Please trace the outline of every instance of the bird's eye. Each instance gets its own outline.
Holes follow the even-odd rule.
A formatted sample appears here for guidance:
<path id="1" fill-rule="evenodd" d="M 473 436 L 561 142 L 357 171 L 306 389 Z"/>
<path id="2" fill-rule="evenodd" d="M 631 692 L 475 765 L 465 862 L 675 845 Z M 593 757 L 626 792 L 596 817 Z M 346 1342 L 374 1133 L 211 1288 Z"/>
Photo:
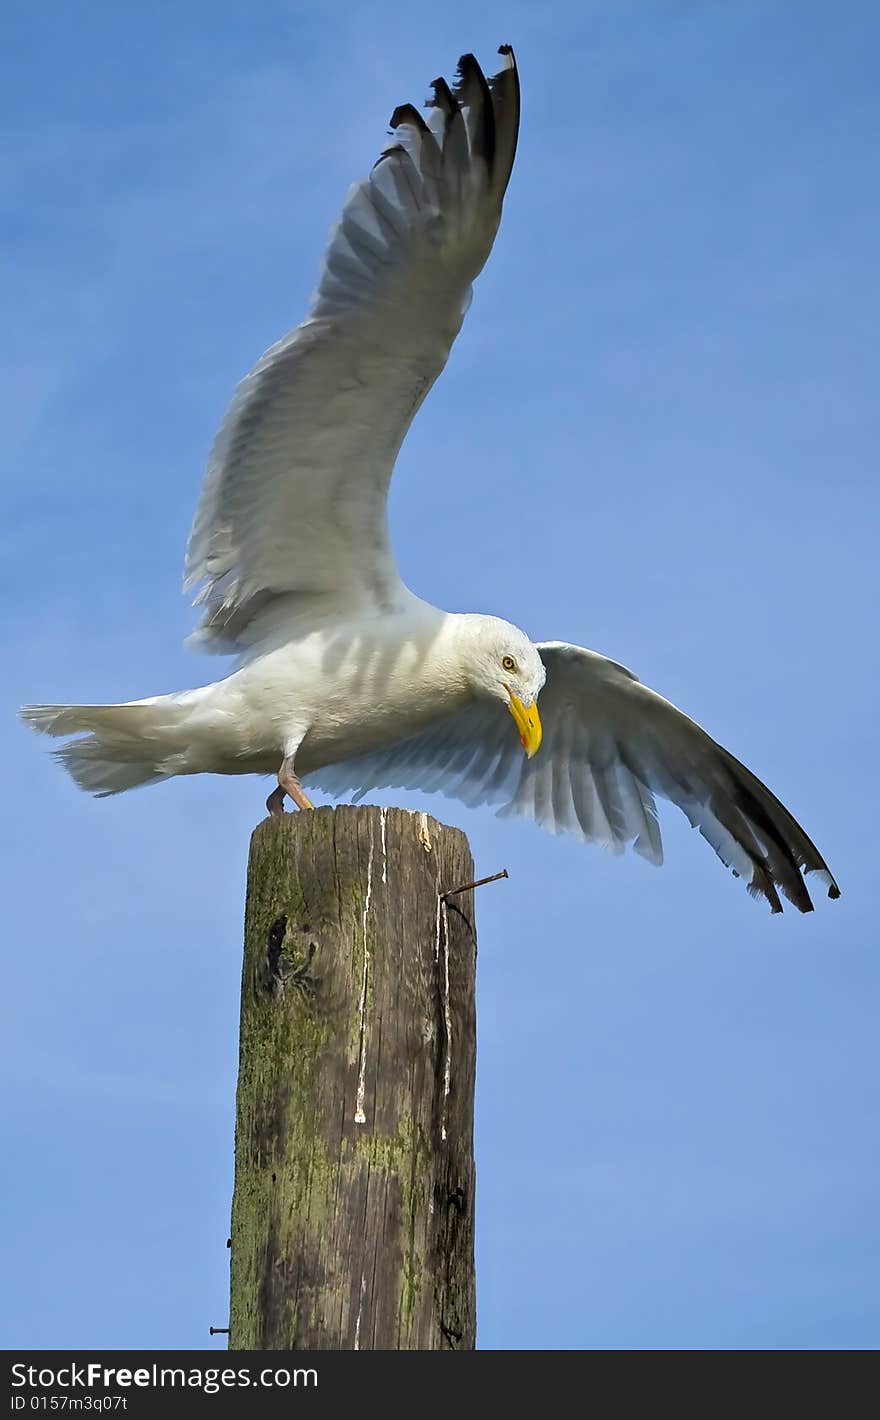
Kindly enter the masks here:
<path id="1" fill-rule="evenodd" d="M 515 659 L 509 655 L 505 655 L 502 660 L 502 665 L 505 670 L 509 672 L 516 672 L 517 666 Z"/>

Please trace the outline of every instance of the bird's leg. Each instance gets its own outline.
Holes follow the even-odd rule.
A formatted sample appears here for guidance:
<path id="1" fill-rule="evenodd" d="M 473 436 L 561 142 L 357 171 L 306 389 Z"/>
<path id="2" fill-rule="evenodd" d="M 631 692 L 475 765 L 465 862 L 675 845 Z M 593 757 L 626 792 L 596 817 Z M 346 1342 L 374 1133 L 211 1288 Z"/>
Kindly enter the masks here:
<path id="1" fill-rule="evenodd" d="M 284 813 L 284 807 L 285 791 L 279 784 L 268 797 L 266 801 L 266 807 L 270 815 L 279 815 Z"/>
<path id="2" fill-rule="evenodd" d="M 279 788 L 290 796 L 299 809 L 313 809 L 314 805 L 305 793 L 294 768 L 294 761 L 292 757 L 285 757 L 278 774 Z"/>
<path id="3" fill-rule="evenodd" d="M 285 756 L 278 772 L 278 787 L 271 793 L 266 802 L 266 807 L 271 815 L 284 813 L 284 799 L 287 794 L 300 809 L 312 809 L 314 806 L 303 790 L 301 783 L 295 772 L 293 758 Z"/>

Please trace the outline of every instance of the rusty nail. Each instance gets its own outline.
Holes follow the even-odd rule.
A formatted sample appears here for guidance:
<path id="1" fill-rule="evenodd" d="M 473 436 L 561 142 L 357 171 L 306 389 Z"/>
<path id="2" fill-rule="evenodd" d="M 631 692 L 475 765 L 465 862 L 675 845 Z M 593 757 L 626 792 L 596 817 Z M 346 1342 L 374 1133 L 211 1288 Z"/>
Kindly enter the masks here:
<path id="1" fill-rule="evenodd" d="M 497 873 L 463 885 L 440 895 L 444 900 L 450 897 L 500 879 L 505 879 L 509 877 L 508 869 L 504 869 Z"/>

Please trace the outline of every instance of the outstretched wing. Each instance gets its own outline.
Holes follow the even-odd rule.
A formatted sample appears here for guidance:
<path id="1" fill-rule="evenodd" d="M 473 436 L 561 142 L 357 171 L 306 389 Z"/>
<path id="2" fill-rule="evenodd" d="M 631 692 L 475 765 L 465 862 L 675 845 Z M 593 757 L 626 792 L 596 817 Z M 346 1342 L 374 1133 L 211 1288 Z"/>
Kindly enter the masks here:
<path id="1" fill-rule="evenodd" d="M 206 606 L 198 640 L 209 649 L 241 648 L 258 640 L 273 617 L 308 609 L 391 609 L 405 597 L 388 541 L 386 495 L 396 455 L 413 417 L 447 359 L 469 303 L 471 286 L 491 251 L 515 152 L 519 114 L 519 88 L 513 53 L 504 45 L 502 70 L 487 82 L 473 56 L 462 57 L 452 90 L 443 79 L 434 82 L 427 122 L 411 104 L 397 108 L 390 121 L 394 139 L 365 181 L 353 185 L 331 239 L 317 290 L 305 322 L 267 352 L 239 387 L 213 448 L 186 555 L 186 587 L 202 584 L 197 600 Z"/>
<path id="2" fill-rule="evenodd" d="M 644 686 L 626 669 L 589 650 L 564 643 L 543 643 L 538 648 L 548 673 L 540 704 L 544 735 L 542 747 L 533 760 L 524 759 L 512 724 L 496 706 L 477 704 L 383 754 L 350 760 L 309 776 L 309 781 L 335 795 L 354 790 L 356 799 L 375 787 L 401 787 L 440 792 L 471 805 L 498 804 L 502 815 L 525 815 L 552 832 L 565 832 L 622 853 L 627 844 L 656 865 L 663 859 L 654 795 L 676 804 L 753 894 L 765 896 L 773 912 L 781 912 L 780 891 L 802 912 L 813 910 L 803 873 L 816 873 L 832 899 L 840 892 L 816 847 L 781 802 L 746 768 L 670 702 Z"/>

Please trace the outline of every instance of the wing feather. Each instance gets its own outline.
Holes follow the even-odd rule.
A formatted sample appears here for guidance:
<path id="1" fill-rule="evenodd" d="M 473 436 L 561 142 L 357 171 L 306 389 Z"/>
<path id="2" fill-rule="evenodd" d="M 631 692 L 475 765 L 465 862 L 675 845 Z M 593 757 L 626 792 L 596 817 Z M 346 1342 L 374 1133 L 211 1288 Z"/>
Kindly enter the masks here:
<path id="1" fill-rule="evenodd" d="M 664 860 L 655 794 L 677 805 L 734 874 L 743 878 L 751 894 L 765 898 L 774 913 L 782 910 L 780 892 L 802 912 L 813 910 L 805 876 L 814 874 L 833 899 L 840 891 L 817 849 L 794 818 L 767 787 L 693 721 L 619 665 L 586 649 L 562 643 L 544 643 L 538 647 L 548 673 L 540 702 L 544 734 L 541 751 L 531 760 L 523 759 L 513 725 L 499 706 L 477 704 L 381 754 L 353 759 L 308 776 L 308 781 L 338 795 L 356 788 L 359 799 L 374 787 L 421 789 L 459 798 L 468 804 L 494 803 L 502 816 L 527 816 L 552 832 L 565 832 L 620 854 L 627 846 L 657 866 Z"/>
<path id="2" fill-rule="evenodd" d="M 208 649 L 245 651 L 297 616 L 397 608 L 409 596 L 398 576 L 388 538 L 386 500 L 392 469 L 409 424 L 445 363 L 469 303 L 471 286 L 487 259 L 497 230 L 514 151 L 518 85 L 513 53 L 505 48 L 502 72 L 487 82 L 472 55 L 461 59 L 454 93 L 444 81 L 436 80 L 431 112 L 440 118 L 435 128 L 409 103 L 395 109 L 390 122 L 394 139 L 365 180 L 353 185 L 329 244 L 317 289 L 305 322 L 266 353 L 239 387 L 213 447 L 186 554 L 186 586 L 197 587 L 205 618 L 194 639 Z"/>

